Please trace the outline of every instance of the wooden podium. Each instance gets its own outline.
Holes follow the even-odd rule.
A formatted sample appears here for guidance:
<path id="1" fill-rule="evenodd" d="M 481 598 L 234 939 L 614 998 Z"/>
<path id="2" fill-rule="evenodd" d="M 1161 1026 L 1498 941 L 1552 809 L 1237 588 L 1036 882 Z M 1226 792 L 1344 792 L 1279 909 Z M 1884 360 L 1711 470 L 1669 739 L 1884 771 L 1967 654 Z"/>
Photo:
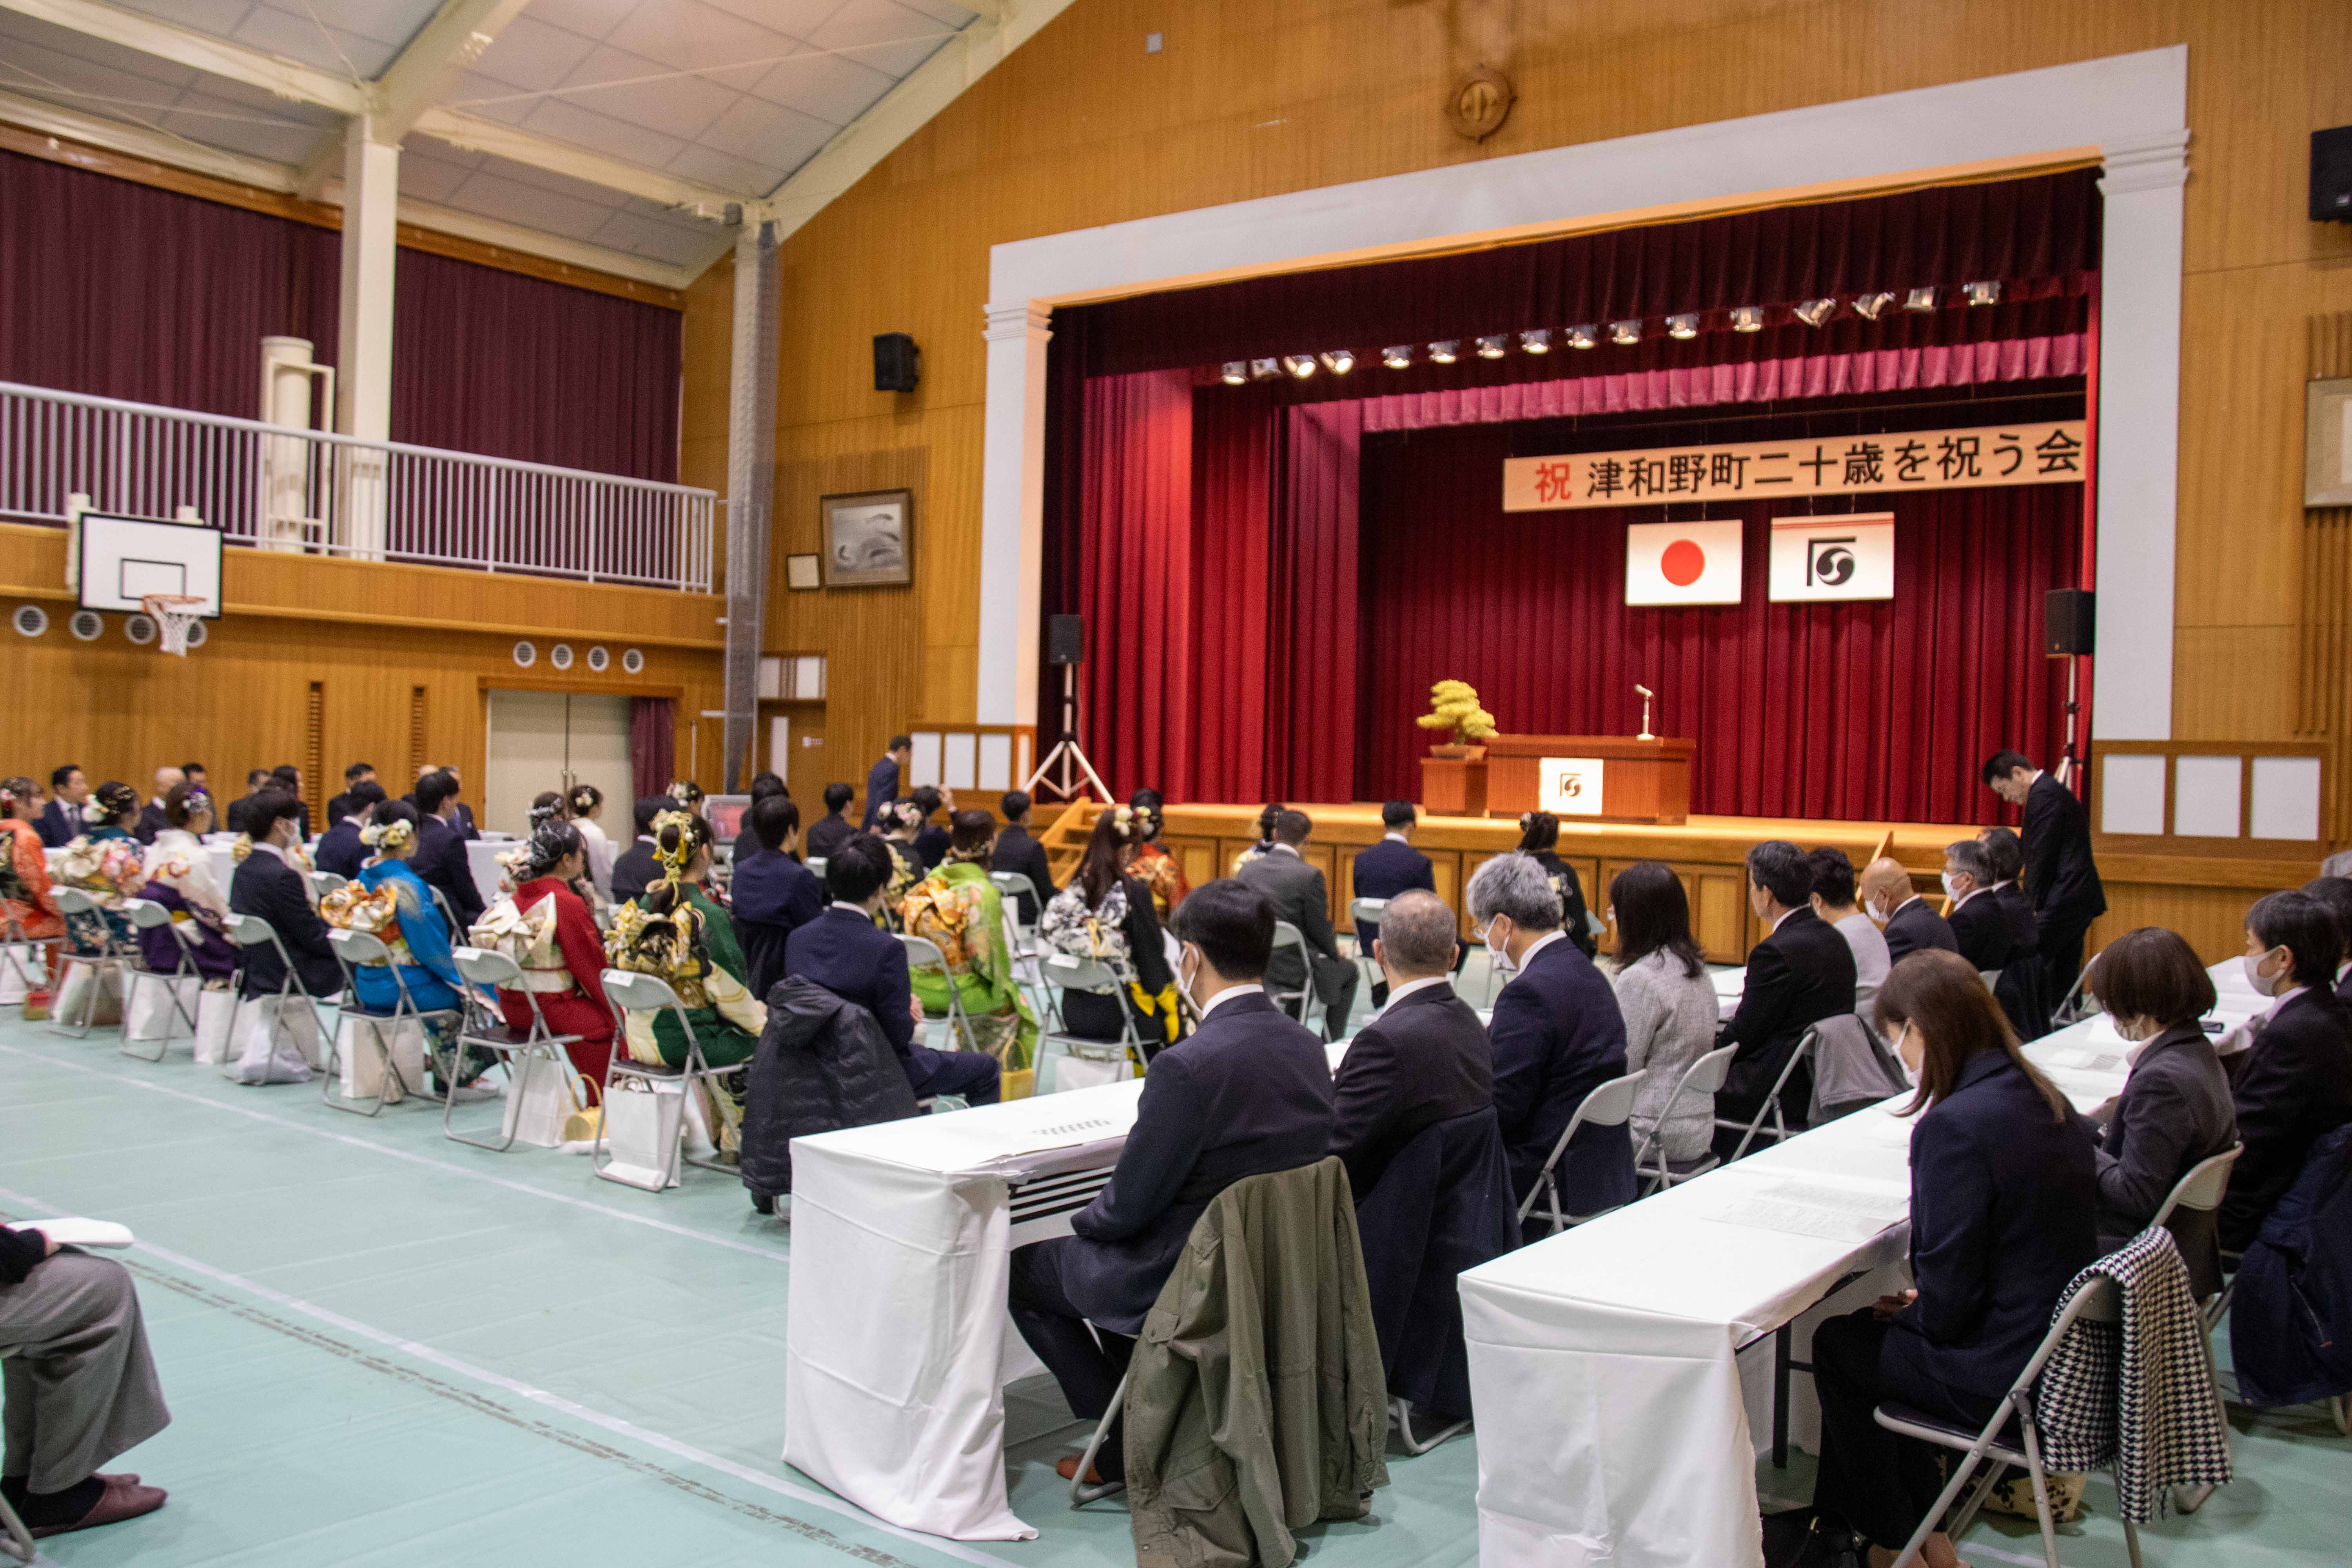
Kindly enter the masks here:
<path id="1" fill-rule="evenodd" d="M 1696 742 L 1686 739 L 1498 734 L 1486 741 L 1487 816 L 1514 817 L 1529 811 L 1550 810 L 1567 825 L 1580 821 L 1672 825 L 1685 824 L 1689 811 L 1690 771 Z"/>

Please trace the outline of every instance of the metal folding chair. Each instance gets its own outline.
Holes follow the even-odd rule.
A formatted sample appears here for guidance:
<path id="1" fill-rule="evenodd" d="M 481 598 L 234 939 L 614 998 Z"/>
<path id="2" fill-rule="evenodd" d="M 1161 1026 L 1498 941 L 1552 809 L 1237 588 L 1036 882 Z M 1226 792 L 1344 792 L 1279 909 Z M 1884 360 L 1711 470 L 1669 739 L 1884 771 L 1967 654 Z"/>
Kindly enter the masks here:
<path id="1" fill-rule="evenodd" d="M 243 948 L 251 949 L 267 945 L 275 951 L 286 976 L 275 998 L 281 1007 L 271 1015 L 272 1050 L 283 1037 L 283 1004 L 297 995 L 309 1005 L 315 1026 L 320 1000 L 309 992 L 280 938 L 267 920 L 260 916 L 232 913 L 226 920 L 226 934 L 231 942 Z M 237 1003 L 233 1006 L 229 1029 L 232 1046 L 236 1039 L 236 1017 L 242 1007 L 244 987 L 240 977 Z M 225 1068 L 234 1064 L 234 1056 L 224 1060 Z M 322 1055 L 331 1060 L 331 1044 Z M 340 1011 L 341 997 L 334 999 Z"/>
<path id="2" fill-rule="evenodd" d="M 1302 1025 L 1306 1024 L 1316 995 L 1312 960 L 1314 955 L 1301 931 L 1293 923 L 1276 920 L 1271 952 L 1277 954 L 1286 948 L 1296 950 L 1303 976 L 1300 989 L 1294 991 L 1276 988 L 1269 979 L 1266 984 L 1267 994 L 1278 1008 L 1290 1013 Z"/>
<path id="3" fill-rule="evenodd" d="M 901 932 L 895 935 L 906 951 L 910 972 L 937 973 L 945 983 L 948 998 L 948 1049 L 951 1051 L 978 1049 L 968 1016 L 964 1010 L 955 975 L 949 968 L 942 949 L 928 939 Z"/>
<path id="4" fill-rule="evenodd" d="M 605 969 L 600 981 L 614 1016 L 615 1037 L 600 1101 L 604 1109 L 592 1152 L 592 1172 L 600 1178 L 659 1193 L 679 1178 L 686 1164 L 733 1173 L 735 1169 L 718 1161 L 688 1155 L 683 1136 L 687 1108 L 681 1100 L 681 1138 L 676 1145 L 664 1151 L 664 1163 L 656 1183 L 650 1184 L 611 1173 L 607 1150 L 615 1085 L 632 1085 L 621 1092 L 658 1092 L 656 1085 L 680 1084 L 683 1096 L 692 1096 L 698 1080 L 718 1078 L 742 1069 L 742 1064 L 714 1069 L 704 1056 L 684 1004 L 666 979 L 639 972 Z M 626 1057 L 625 1034 L 628 1013 L 674 1013 L 687 1039 L 687 1061 L 679 1066 L 633 1061 Z"/>
<path id="5" fill-rule="evenodd" d="M 2245 1149 L 2242 1142 L 2227 1151 L 2199 1163 L 2181 1177 L 2149 1224 L 2165 1226 L 2178 1209 L 2209 1214 L 2221 1206 L 2231 1169 Z M 2210 1359 L 2210 1336 L 2228 1307 L 2231 1286 L 2227 1285 L 2199 1304 Z M 2175 1504 L 2181 1513 L 2195 1512 L 2214 1489 L 2210 1484 L 2174 1489 Z M 2230 1440 L 2225 1422 L 2222 1440 Z"/>
<path id="6" fill-rule="evenodd" d="M 2095 954 L 2084 966 L 2077 978 L 2051 1016 L 2052 1029 L 2063 1028 L 2104 1011 L 2104 1007 L 2091 988 L 2092 976 L 2096 959 Z"/>
<path id="7" fill-rule="evenodd" d="M 63 936 L 33 938 L 25 934 L 20 921 L 12 917 L 0 923 L 0 965 L 16 976 L 27 996 L 48 988 L 48 964 L 42 951 L 57 947 L 66 942 Z"/>
<path id="8" fill-rule="evenodd" d="M 573 1073 L 566 1047 L 581 1040 L 581 1036 L 555 1033 L 546 1022 L 536 995 L 525 984 L 520 966 L 503 953 L 459 945 L 451 954 L 462 979 L 493 992 L 514 991 L 528 1001 L 532 1020 L 530 1029 L 518 1034 L 490 1005 L 469 993 L 462 994 L 467 1007 L 457 1047 L 461 1056 L 468 1047 L 493 1052 L 507 1075 L 509 1093 L 515 1092 L 517 1058 L 549 1060 L 561 1074 Z M 452 1123 L 457 1087 L 454 1072 L 445 1084 L 444 1133 L 447 1139 L 494 1152 L 507 1152 L 518 1135 L 501 1112 L 502 1140 L 494 1142 L 455 1130 Z"/>
<path id="9" fill-rule="evenodd" d="M 129 1017 L 142 982 L 163 984 L 177 1019 L 186 1024 L 190 1039 L 199 1032 L 196 1018 L 182 1002 L 180 981 L 198 978 L 186 938 L 179 932 L 171 911 L 155 900 L 125 898 L 121 910 L 137 930 L 164 929 L 173 932 L 179 963 L 172 972 L 152 969 L 142 950 L 127 960 L 122 971 L 126 977 L 124 1036 L 120 1047 L 123 1054 L 151 1061 L 161 1061 L 168 1052 L 173 1026 L 168 1021 L 152 1057 L 133 1049 L 129 1034 Z"/>
<path id="10" fill-rule="evenodd" d="M 423 1093 L 423 1083 L 410 1084 L 399 1075 L 394 1047 L 402 1025 L 414 1020 L 422 1039 L 429 1035 L 426 1020 L 460 1016 L 456 1009 L 423 1009 L 416 1004 L 386 944 L 376 934 L 352 930 L 331 929 L 328 937 L 345 978 L 344 1000 L 339 1007 L 338 1026 L 326 1052 L 322 1092 L 326 1105 L 373 1118 L 385 1105 L 387 1086 L 397 1085 L 404 1098 Z M 355 1017 L 366 1021 L 379 1061 L 378 1092 L 373 1097 L 339 1098 L 336 1090 L 343 1021 Z M 397 1000 L 388 1011 L 360 1003 L 357 982 L 359 969 L 383 967 L 394 980 Z M 373 1101 L 363 1110 L 360 1100 Z"/>
<path id="11" fill-rule="evenodd" d="M 326 895 L 348 885 L 350 879 L 337 873 L 313 869 L 308 875 L 314 900 L 322 900 Z"/>
<path id="12" fill-rule="evenodd" d="M 1743 1135 L 1729 1160 L 1734 1162 L 1744 1156 L 1753 1140 L 1760 1134 L 1769 1136 L 1777 1142 L 1785 1140 L 1790 1135 L 1780 1102 L 1781 1092 L 1791 1078 L 1798 1065 L 1811 1058 L 1818 1047 L 1818 1031 L 1809 1026 L 1751 1121 L 1744 1123 L 1717 1117 L 1714 1121 L 1715 1128 L 1740 1131 Z M 1763 1126 L 1768 1115 L 1773 1124 L 1769 1130 Z"/>
<path id="13" fill-rule="evenodd" d="M 1065 1056 L 1103 1063 L 1131 1062 L 1140 1073 L 1144 1058 L 1143 1041 L 1127 1001 L 1130 973 L 1124 963 L 1056 952 L 1044 959 L 1044 967 L 1060 988 L 1117 998 L 1123 1031 L 1116 1042 L 1090 1039 L 1067 1034 L 1066 1026 L 1041 1034 L 1037 1050 L 1041 1064 L 1047 1047 L 1059 1045 Z"/>
<path id="14" fill-rule="evenodd" d="M 1357 898 L 1349 901 L 1349 912 L 1353 932 L 1357 958 L 1363 975 L 1362 983 L 1369 995 L 1370 987 L 1380 983 L 1383 977 L 1370 951 L 1370 944 L 1361 934 L 1367 922 L 1377 929 L 1388 901 L 1384 899 Z"/>
<path id="15" fill-rule="evenodd" d="M 1646 1079 L 1646 1068 L 1601 1084 L 1587 1094 L 1560 1134 L 1538 1177 L 1519 1206 L 1517 1217 L 1523 1223 L 1535 1208 L 1538 1196 L 1547 1195 L 1553 1235 L 1612 1211 L 1606 1208 L 1581 1215 L 1569 1215 L 1562 1211 L 1556 1173 L 1558 1165 L 1576 1133 L 1584 1126 L 1623 1126 L 1628 1120 L 1640 1085 Z"/>
<path id="16" fill-rule="evenodd" d="M 1662 1116 L 1660 1125 L 1647 1133 L 1637 1150 L 1634 1162 L 1638 1177 L 1644 1183 L 1643 1195 L 1682 1183 L 1716 1168 L 1722 1162 L 1711 1152 L 1693 1161 L 1673 1162 L 1666 1157 L 1661 1134 L 1664 1123 L 1688 1097 L 1698 1096 L 1712 1117 L 1713 1096 L 1723 1088 L 1738 1047 L 1725 1047 L 1704 1054 L 1685 1070 Z M 1643 1170 L 1646 1162 L 1652 1168 Z"/>
<path id="17" fill-rule="evenodd" d="M 84 1039 L 95 1026 L 96 1012 L 104 991 L 106 974 L 110 971 L 119 975 L 125 973 L 131 957 L 124 943 L 115 937 L 102 905 L 82 889 L 60 886 L 54 890 L 60 911 L 68 918 L 67 931 L 57 952 L 60 964 L 57 990 L 60 998 L 76 965 L 87 967 L 93 973 L 81 1024 L 78 1028 L 63 1021 L 61 1006 L 52 1012 L 49 1027 Z M 74 935 L 73 917 L 79 915 L 96 920 L 106 933 L 96 948 L 85 948 Z"/>
<path id="18" fill-rule="evenodd" d="M 1034 927 L 1024 929 L 1017 922 L 1015 900 L 1008 894 L 1001 900 L 1003 939 L 1006 945 L 1015 982 L 1027 991 L 1041 1023 L 1056 1030 L 1064 1026 L 1058 1004 L 1043 971 L 1044 950 L 1036 939 Z M 1025 884 L 1026 879 L 1014 874 L 1003 874 Z"/>

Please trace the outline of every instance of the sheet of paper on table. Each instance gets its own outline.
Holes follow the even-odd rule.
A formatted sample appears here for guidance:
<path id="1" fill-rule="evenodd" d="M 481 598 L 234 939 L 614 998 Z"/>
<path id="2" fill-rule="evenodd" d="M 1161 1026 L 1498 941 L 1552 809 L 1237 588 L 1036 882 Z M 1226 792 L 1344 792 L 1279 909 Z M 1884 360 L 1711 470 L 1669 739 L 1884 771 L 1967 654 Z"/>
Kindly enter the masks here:
<path id="1" fill-rule="evenodd" d="M 1141 1085 L 1138 1081 L 1129 1093 L 1109 1096 L 1095 1093 L 1044 1096 L 929 1119 L 925 1129 L 926 1163 L 942 1170 L 1008 1171 L 1024 1167 L 1031 1156 L 1052 1151 L 1123 1141 L 1133 1125 Z M 1126 1090 L 1125 1084 L 1106 1087 Z"/>
<path id="2" fill-rule="evenodd" d="M 1771 1176 L 1759 1176 L 1744 1181 L 1720 1184 L 1708 1191 L 1713 1201 L 1696 1216 L 1719 1223 L 1843 1242 L 1865 1241 L 1908 1217 L 1908 1192 L 1880 1186 L 1843 1185 Z"/>

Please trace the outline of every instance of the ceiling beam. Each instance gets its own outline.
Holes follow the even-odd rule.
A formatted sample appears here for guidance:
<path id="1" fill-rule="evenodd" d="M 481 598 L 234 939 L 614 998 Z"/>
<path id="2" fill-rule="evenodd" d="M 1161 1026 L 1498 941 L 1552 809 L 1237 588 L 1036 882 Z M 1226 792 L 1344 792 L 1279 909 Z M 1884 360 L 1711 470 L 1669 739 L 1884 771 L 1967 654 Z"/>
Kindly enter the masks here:
<path id="1" fill-rule="evenodd" d="M 384 140 L 396 140 L 413 124 L 417 114 L 431 103 L 433 92 L 451 68 L 474 62 L 524 8 L 529 0 L 446 0 L 437 14 L 416 35 L 376 82 L 381 102 L 376 129 Z"/>
<path id="2" fill-rule="evenodd" d="M 412 131 L 465 150 L 488 153 L 633 195 L 671 208 L 684 210 L 715 223 L 725 223 L 729 206 L 753 205 L 757 197 L 703 184 L 640 165 L 555 142 L 504 123 L 446 109 L 429 107 L 417 113 Z"/>
<path id="3" fill-rule="evenodd" d="M 0 0 L 1 8 L 259 89 L 283 99 L 328 108 L 347 115 L 363 112 L 373 106 L 368 88 L 317 68 L 155 19 L 144 14 L 89 0 Z"/>

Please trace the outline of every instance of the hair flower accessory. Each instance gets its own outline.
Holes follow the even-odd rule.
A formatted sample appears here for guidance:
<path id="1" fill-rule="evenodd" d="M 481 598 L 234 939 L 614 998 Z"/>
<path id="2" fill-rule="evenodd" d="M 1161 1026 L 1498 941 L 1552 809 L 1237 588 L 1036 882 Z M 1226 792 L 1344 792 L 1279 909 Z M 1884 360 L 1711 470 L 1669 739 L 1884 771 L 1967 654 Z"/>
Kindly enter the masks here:
<path id="1" fill-rule="evenodd" d="M 415 834 L 413 825 L 404 820 L 394 820 L 383 823 L 372 823 L 359 830 L 362 844 L 383 851 L 394 849 L 411 841 Z"/>
<path id="2" fill-rule="evenodd" d="M 253 837 L 248 834 L 238 834 L 231 847 L 233 862 L 241 863 L 252 854 L 255 847 Z"/>
<path id="3" fill-rule="evenodd" d="M 692 827 L 694 818 L 686 811 L 665 811 L 656 816 L 652 825 L 656 858 L 674 879 L 682 873 L 696 847 Z M 675 829 L 675 839 L 671 841 L 671 829 Z"/>
<path id="4" fill-rule="evenodd" d="M 87 824 L 98 824 L 110 819 L 110 815 L 95 798 L 84 802 L 80 809 L 81 819 Z"/>

